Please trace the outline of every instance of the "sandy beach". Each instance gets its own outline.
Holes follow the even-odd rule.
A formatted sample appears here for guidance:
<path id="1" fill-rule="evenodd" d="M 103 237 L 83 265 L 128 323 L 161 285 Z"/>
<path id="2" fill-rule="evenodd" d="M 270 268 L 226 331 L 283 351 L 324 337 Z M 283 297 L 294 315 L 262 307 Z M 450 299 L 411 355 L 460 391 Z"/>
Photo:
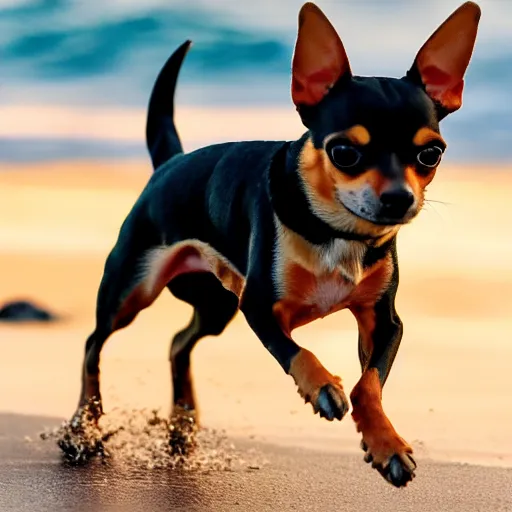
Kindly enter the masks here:
<path id="1" fill-rule="evenodd" d="M 507 234 L 512 213 L 510 169 L 465 168 L 442 166 L 427 195 L 431 201 L 413 224 L 404 228 L 399 237 L 401 282 L 397 306 L 405 326 L 404 340 L 384 391 L 384 407 L 401 435 L 413 445 L 419 467 L 416 480 L 401 494 L 403 500 L 419 499 L 435 486 L 459 489 L 476 511 L 483 481 L 472 487 L 480 472 L 497 471 L 484 491 L 499 504 L 487 510 L 512 510 L 510 498 L 512 458 L 512 397 L 509 378 L 512 353 L 512 245 Z M 44 425 L 52 425 L 73 413 L 79 390 L 79 371 L 85 339 L 93 327 L 95 297 L 106 255 L 115 241 L 119 227 L 150 174 L 149 161 L 111 162 L 63 162 L 22 167 L 4 164 L 0 176 L 0 302 L 29 297 L 65 317 L 54 325 L 0 325 L 0 339 L 3 351 L 0 376 L 0 413 L 14 415 L 2 426 L 0 449 L 6 461 L 23 435 L 35 436 Z M 332 424 L 315 416 L 298 395 L 293 384 L 248 328 L 239 314 L 221 338 L 206 338 L 194 351 L 193 366 L 203 425 L 223 430 L 238 443 L 263 443 L 275 464 L 261 478 L 268 483 L 281 471 L 283 485 L 287 486 L 286 472 L 295 465 L 293 453 L 306 453 L 297 467 L 305 471 L 307 456 L 315 461 L 309 477 L 314 488 L 326 474 L 333 485 L 361 475 L 361 488 L 394 496 L 383 480 L 363 463 L 351 417 Z M 165 414 L 169 407 L 170 385 L 167 354 L 170 337 L 189 320 L 190 308 L 164 292 L 153 306 L 141 314 L 132 326 L 115 334 L 103 350 L 102 372 L 105 407 L 160 408 Z M 342 376 L 346 388 L 350 390 L 359 377 L 356 324 L 348 312 L 342 312 L 295 331 L 296 341 L 314 352 L 329 370 Z M 58 456 L 56 448 L 47 448 L 43 458 L 55 466 Z M 20 452 L 31 460 L 30 447 L 24 445 Z M 310 506 L 304 510 L 343 510 Z M 346 463 L 351 477 L 340 473 Z M 0 478 L 5 484 L 6 468 L 0 470 Z M 447 463 L 465 463 L 473 466 L 443 465 Z"/>

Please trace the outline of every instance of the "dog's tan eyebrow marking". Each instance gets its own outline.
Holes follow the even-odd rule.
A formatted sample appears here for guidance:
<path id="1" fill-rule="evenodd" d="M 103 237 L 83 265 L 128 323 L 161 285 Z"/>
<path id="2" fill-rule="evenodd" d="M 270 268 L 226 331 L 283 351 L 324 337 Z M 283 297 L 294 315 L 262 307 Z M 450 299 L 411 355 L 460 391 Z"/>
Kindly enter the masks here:
<path id="1" fill-rule="evenodd" d="M 352 142 L 355 144 L 363 146 L 369 144 L 371 137 L 368 129 L 361 125 L 355 125 L 350 128 L 344 131 L 344 135 Z"/>
<path id="2" fill-rule="evenodd" d="M 436 132 L 430 128 L 426 127 L 422 127 L 417 131 L 413 137 L 412 141 L 415 146 L 422 146 L 432 141 L 439 141 L 446 145 L 446 144 L 440 134 Z"/>
<path id="3" fill-rule="evenodd" d="M 369 144 L 371 137 L 368 129 L 363 126 L 358 124 L 351 127 L 345 130 L 338 132 L 333 133 L 326 137 L 324 141 L 324 145 L 326 144 L 331 140 L 338 137 L 342 137 L 347 139 L 354 144 L 362 146 Z"/>

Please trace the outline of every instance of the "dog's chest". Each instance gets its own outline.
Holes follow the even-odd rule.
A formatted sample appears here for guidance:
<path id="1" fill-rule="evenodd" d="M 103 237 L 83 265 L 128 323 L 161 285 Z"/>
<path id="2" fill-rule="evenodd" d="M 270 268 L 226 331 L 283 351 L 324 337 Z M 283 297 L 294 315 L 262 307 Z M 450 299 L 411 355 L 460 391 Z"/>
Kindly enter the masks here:
<path id="1" fill-rule="evenodd" d="M 292 295 L 304 304 L 316 308 L 320 314 L 327 314 L 334 308 L 347 299 L 360 280 L 362 272 L 362 257 L 364 253 L 359 247 L 343 240 L 336 240 L 327 246 L 319 248 L 312 248 L 310 263 L 313 259 L 313 266 L 305 262 L 288 260 L 287 268 L 289 272 L 284 277 L 287 290 L 286 295 Z"/>
<path id="2" fill-rule="evenodd" d="M 357 290 L 363 277 L 363 267 L 362 262 L 366 249 L 362 243 L 336 240 L 325 246 L 313 246 L 297 236 L 283 229 L 279 234 L 277 239 L 274 278 L 278 300 L 274 307 L 274 311 L 285 332 L 346 307 Z"/>
<path id="3" fill-rule="evenodd" d="M 314 307 L 322 314 L 327 314 L 336 306 L 349 296 L 354 287 L 354 284 L 348 282 L 344 279 L 337 276 L 327 276 L 316 280 L 316 283 L 308 290 L 301 302 L 305 305 Z"/>

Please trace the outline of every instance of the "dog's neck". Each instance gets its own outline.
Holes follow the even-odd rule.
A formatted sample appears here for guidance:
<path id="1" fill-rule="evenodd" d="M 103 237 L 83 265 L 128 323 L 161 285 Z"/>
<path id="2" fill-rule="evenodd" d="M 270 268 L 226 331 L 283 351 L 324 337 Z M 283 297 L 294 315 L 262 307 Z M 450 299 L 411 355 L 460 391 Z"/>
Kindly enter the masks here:
<path id="1" fill-rule="evenodd" d="M 347 231 L 339 231 L 315 215 L 305 193 L 297 168 L 301 149 L 310 135 L 307 131 L 301 138 L 296 141 L 286 143 L 274 157 L 269 173 L 269 192 L 274 211 L 281 223 L 314 245 L 328 245 L 337 239 L 363 242 L 371 248 L 378 239 Z"/>

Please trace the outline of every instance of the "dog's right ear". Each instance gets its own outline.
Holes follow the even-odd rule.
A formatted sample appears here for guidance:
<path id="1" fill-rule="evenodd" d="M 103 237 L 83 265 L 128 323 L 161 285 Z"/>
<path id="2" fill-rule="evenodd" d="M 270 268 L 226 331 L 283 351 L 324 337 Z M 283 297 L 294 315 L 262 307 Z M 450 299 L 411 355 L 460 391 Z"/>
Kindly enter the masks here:
<path id="1" fill-rule="evenodd" d="M 347 75 L 351 76 L 350 64 L 343 45 L 336 31 L 322 11 L 314 3 L 308 2 L 300 10 L 298 22 L 298 34 L 293 59 L 291 92 L 293 101 L 296 107 L 317 105 L 329 91 L 332 86 L 343 76 Z"/>

